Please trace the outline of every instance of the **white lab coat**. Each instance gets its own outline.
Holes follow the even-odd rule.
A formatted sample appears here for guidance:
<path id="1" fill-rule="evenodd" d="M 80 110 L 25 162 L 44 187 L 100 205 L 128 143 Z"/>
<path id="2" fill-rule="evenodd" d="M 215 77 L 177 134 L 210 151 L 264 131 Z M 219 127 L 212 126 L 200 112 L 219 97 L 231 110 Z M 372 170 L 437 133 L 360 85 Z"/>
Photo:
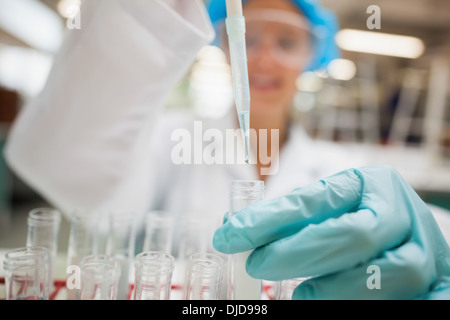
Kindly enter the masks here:
<path id="1" fill-rule="evenodd" d="M 22 110 L 9 135 L 5 156 L 12 169 L 25 181 L 66 214 L 79 207 L 103 210 L 114 207 L 142 211 L 148 208 L 148 196 L 151 192 L 149 174 L 152 155 L 150 145 L 156 121 L 166 98 L 176 83 L 188 69 L 200 48 L 212 40 L 214 33 L 202 2 L 198 0 L 192 1 L 91 0 L 85 2 L 81 14 L 81 29 L 68 31 L 67 39 L 57 57 L 45 88 L 39 96 Z"/>
<path id="2" fill-rule="evenodd" d="M 185 128 L 192 131 L 193 119 L 172 114 L 157 118 L 165 99 L 175 84 L 189 68 L 198 50 L 212 40 L 213 31 L 200 1 L 172 2 L 172 8 L 163 1 L 119 0 L 88 1 L 92 8 L 84 8 L 81 31 L 71 31 L 55 63 L 46 87 L 40 96 L 24 109 L 11 131 L 6 150 L 6 159 L 15 172 L 53 204 L 67 214 L 80 207 L 103 211 L 118 208 L 143 214 L 151 210 L 166 210 L 178 217 L 189 214 L 199 215 L 209 222 L 211 232 L 219 225 L 229 205 L 228 186 L 232 179 L 258 179 L 256 169 L 252 166 L 240 164 L 232 165 L 221 164 L 207 165 L 190 164 L 174 165 L 170 154 L 177 142 L 170 139 L 174 129 Z M 292 126 L 289 132 L 289 138 L 281 153 L 278 173 L 267 177 L 265 198 L 273 198 L 343 169 L 363 165 L 356 156 L 343 154 L 336 145 L 311 141 L 300 127 Z M 204 121 L 203 128 L 218 128 L 222 130 L 238 127 L 235 116 L 231 113 L 223 119 Z"/>

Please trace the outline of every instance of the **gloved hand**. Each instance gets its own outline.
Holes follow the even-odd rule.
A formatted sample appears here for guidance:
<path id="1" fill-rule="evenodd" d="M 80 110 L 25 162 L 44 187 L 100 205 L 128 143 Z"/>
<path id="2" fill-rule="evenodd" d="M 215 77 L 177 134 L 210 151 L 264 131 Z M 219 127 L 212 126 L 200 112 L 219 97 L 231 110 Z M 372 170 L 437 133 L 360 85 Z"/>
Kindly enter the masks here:
<path id="1" fill-rule="evenodd" d="M 344 171 L 276 199 L 259 202 L 241 210 L 226 221 L 214 234 L 213 244 L 218 251 L 229 254 L 254 249 L 247 261 L 246 268 L 250 276 L 273 281 L 302 277 L 312 277 L 296 287 L 292 299 L 450 299 L 450 250 L 429 208 L 394 169 L 387 167 L 369 167 Z M 378 282 L 380 289 L 371 287 Z"/>

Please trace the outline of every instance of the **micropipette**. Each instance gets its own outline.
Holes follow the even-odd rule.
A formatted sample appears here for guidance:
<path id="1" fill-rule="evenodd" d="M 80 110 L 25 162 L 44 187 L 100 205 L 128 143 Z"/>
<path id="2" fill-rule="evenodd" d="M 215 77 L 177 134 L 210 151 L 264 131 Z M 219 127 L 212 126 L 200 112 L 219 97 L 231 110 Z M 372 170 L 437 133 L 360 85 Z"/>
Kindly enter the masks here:
<path id="1" fill-rule="evenodd" d="M 249 162 L 250 118 L 250 95 L 247 62 L 245 35 L 245 19 L 243 15 L 242 4 L 242 0 L 226 0 L 227 15 L 226 22 L 226 27 L 229 43 L 230 57 L 233 81 L 233 86 L 236 109 L 242 134 L 244 139 L 245 161 L 247 163 Z"/>

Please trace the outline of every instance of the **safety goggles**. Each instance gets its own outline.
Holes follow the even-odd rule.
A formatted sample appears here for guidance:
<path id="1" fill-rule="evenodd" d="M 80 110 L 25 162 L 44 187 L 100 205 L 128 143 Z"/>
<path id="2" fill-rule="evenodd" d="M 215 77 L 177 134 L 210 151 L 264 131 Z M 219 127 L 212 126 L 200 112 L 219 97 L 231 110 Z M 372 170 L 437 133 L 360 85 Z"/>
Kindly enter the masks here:
<path id="1" fill-rule="evenodd" d="M 284 67 L 298 69 L 306 65 L 310 60 L 314 51 L 314 35 L 306 18 L 299 14 L 293 13 L 287 11 L 271 9 L 253 9 L 244 12 L 246 23 L 246 38 L 247 56 L 248 62 L 252 62 L 257 59 L 261 59 L 263 55 L 269 56 Z"/>

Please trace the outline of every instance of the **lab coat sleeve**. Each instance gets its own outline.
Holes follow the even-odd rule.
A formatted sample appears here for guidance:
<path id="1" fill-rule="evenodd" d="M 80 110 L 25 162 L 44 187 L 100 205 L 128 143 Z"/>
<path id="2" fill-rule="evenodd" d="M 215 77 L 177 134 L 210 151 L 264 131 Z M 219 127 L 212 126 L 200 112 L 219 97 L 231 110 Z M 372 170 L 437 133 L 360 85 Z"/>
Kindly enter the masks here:
<path id="1" fill-rule="evenodd" d="M 212 40 L 214 33 L 202 1 L 124 0 L 90 0 L 84 2 L 81 13 L 81 29 L 69 31 L 60 51 L 56 57 L 45 87 L 39 96 L 24 107 L 9 134 L 5 154 L 5 158 L 15 173 L 51 203 L 67 214 L 80 207 L 103 211 L 112 208 L 145 212 L 150 200 L 152 155 L 150 145 L 152 140 L 153 128 L 165 99 L 179 79 L 186 73 L 200 48 Z"/>

